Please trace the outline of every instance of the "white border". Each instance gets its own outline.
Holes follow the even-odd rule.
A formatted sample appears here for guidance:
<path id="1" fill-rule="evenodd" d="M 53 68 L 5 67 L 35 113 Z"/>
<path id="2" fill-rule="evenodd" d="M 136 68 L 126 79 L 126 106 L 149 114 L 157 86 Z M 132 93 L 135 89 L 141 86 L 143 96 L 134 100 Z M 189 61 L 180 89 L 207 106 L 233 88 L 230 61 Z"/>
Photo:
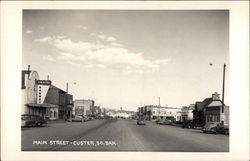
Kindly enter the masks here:
<path id="1" fill-rule="evenodd" d="M 249 160 L 249 74 L 249 1 L 202 1 L 183 1 L 179 2 L 175 1 L 161 1 L 157 2 L 147 1 L 120 1 L 116 2 L 112 1 L 87 2 L 51 1 L 9 2 L 5 1 L 1 3 L 1 96 L 1 151 L 3 160 Z M 230 133 L 230 152 L 226 153 L 201 153 L 177 152 L 173 153 L 169 152 L 21 152 L 21 130 L 19 125 L 21 98 L 21 83 L 22 56 L 22 9 L 230 9 L 230 62 L 229 85 L 229 92 L 230 118 L 231 126 Z"/>

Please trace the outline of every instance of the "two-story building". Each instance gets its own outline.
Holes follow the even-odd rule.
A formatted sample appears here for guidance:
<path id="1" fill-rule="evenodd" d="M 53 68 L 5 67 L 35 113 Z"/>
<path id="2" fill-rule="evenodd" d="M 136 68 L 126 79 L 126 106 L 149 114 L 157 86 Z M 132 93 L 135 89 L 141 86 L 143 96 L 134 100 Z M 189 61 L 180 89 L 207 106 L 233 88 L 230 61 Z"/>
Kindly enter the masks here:
<path id="1" fill-rule="evenodd" d="M 74 110 L 73 115 L 75 115 L 88 116 L 93 115 L 94 109 L 94 102 L 95 104 L 94 100 L 86 99 L 88 100 L 81 99 L 77 99 L 74 101 L 73 112 Z"/>
<path id="2" fill-rule="evenodd" d="M 30 114 L 39 115 L 49 120 L 64 119 L 70 118 L 72 114 L 73 99 L 73 95 L 68 94 L 63 90 L 53 85 L 51 80 L 40 80 L 37 72 L 36 71 L 32 71 L 30 70 L 30 66 L 28 66 L 28 70 L 23 70 L 22 73 L 22 105 L 23 103 L 22 110 L 22 114 Z"/>
<path id="3" fill-rule="evenodd" d="M 206 123 L 213 122 L 219 123 L 225 125 L 229 125 L 229 106 L 225 105 L 223 105 L 223 103 L 220 99 L 220 95 L 216 92 L 212 94 L 212 97 L 204 99 L 202 102 L 196 102 L 195 104 L 195 108 L 193 112 L 194 118 L 194 124 L 198 126 L 204 126 Z"/>

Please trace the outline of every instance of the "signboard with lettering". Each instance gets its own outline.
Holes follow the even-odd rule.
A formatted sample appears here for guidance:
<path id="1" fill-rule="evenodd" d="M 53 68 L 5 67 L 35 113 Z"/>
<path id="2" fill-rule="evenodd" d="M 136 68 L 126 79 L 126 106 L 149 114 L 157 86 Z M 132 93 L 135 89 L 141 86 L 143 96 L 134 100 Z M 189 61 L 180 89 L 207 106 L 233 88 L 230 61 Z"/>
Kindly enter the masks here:
<path id="1" fill-rule="evenodd" d="M 38 80 L 37 79 L 36 84 L 43 85 L 51 85 L 52 81 L 51 83 L 51 80 Z"/>

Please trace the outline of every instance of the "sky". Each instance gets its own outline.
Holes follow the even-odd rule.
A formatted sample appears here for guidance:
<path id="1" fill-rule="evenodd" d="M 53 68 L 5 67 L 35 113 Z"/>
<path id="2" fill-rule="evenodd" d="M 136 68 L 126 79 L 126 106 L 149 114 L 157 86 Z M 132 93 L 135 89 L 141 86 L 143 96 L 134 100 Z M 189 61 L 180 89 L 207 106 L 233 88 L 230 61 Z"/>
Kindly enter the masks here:
<path id="1" fill-rule="evenodd" d="M 225 104 L 227 104 L 228 74 L 230 69 L 229 62 L 229 12 L 225 10 L 23 10 L 23 70 L 27 70 L 27 65 L 31 65 L 31 70 L 36 70 L 41 80 L 47 79 L 47 74 L 54 85 L 65 90 L 67 81 L 69 85 L 69 93 L 73 94 L 74 99 L 94 99 L 96 104 L 100 106 L 119 109 L 136 110 L 139 106 L 148 105 L 157 105 L 159 96 L 161 106 L 177 107 L 188 106 L 209 97 L 215 92 L 222 93 L 222 84 L 223 64 L 227 64 L 226 73 Z"/>

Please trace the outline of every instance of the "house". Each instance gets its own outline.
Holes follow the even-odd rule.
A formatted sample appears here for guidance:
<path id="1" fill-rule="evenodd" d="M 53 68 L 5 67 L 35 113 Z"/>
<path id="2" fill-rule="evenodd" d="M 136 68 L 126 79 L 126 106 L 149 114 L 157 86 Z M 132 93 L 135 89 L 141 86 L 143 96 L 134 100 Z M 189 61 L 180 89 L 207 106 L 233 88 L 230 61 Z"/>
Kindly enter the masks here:
<path id="1" fill-rule="evenodd" d="M 212 97 L 204 99 L 202 102 L 196 102 L 195 104 L 195 108 L 193 112 L 194 118 L 194 123 L 198 126 L 203 126 L 207 123 L 212 122 L 219 123 L 225 125 L 229 125 L 229 106 L 223 105 L 222 101 L 220 99 L 220 95 L 216 92 L 212 94 Z"/>

